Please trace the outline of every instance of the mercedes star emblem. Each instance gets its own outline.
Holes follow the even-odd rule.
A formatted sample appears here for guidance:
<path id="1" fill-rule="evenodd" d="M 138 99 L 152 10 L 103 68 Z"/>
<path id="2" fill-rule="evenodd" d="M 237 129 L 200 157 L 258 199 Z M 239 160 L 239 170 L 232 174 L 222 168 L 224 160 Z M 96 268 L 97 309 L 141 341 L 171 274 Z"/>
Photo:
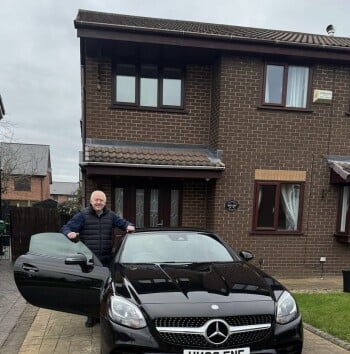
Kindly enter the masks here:
<path id="1" fill-rule="evenodd" d="M 229 328 L 228 324 L 224 321 L 219 319 L 215 319 L 208 322 L 207 323 L 205 331 L 205 337 L 207 340 L 209 342 L 216 345 L 221 344 L 225 342 L 229 336 Z"/>

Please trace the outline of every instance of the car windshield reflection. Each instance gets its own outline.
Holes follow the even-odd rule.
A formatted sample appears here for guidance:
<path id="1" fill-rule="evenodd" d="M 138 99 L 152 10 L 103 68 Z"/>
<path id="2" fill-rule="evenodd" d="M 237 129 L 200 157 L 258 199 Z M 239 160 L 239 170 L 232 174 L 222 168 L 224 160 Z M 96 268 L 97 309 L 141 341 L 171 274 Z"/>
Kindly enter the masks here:
<path id="1" fill-rule="evenodd" d="M 161 232 L 153 233 L 151 232 L 137 233 L 129 235 L 125 242 L 120 261 L 122 263 L 182 263 L 217 262 L 231 262 L 234 260 L 232 256 L 228 251 L 225 246 L 214 238 L 202 233 L 188 233 L 181 231 L 173 231 L 169 232 Z"/>

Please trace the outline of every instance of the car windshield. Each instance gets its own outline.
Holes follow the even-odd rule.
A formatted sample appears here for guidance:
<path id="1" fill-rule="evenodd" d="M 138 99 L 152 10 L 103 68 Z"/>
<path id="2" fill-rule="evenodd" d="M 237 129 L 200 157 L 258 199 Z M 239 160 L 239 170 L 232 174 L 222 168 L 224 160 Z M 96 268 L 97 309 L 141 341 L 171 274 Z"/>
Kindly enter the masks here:
<path id="1" fill-rule="evenodd" d="M 182 263 L 205 262 L 229 262 L 233 261 L 233 257 L 226 248 L 226 247 L 217 240 L 209 235 L 197 232 L 175 231 L 169 232 L 145 232 L 132 234 L 128 235 L 123 248 L 120 260 L 121 263 Z"/>

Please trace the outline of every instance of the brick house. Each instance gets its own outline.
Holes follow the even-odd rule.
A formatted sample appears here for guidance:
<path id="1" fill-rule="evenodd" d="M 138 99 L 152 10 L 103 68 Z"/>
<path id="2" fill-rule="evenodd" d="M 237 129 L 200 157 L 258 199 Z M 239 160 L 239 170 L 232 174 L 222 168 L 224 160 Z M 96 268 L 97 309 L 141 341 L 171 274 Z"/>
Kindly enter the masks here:
<path id="1" fill-rule="evenodd" d="M 74 200 L 77 198 L 77 194 L 79 186 L 79 182 L 56 182 L 54 180 L 50 186 L 50 198 L 58 202 L 59 203 L 65 202 L 70 200 Z"/>
<path id="2" fill-rule="evenodd" d="M 50 147 L 47 145 L 11 143 L 1 142 L 0 145 L 2 176 L 2 186 L 3 190 L 2 199 L 10 205 L 17 206 L 30 206 L 34 203 L 45 200 L 50 198 L 50 185 L 52 181 L 50 153 Z"/>
<path id="3" fill-rule="evenodd" d="M 106 192 L 110 207 L 139 226 L 187 226 L 214 230 L 237 250 L 248 249 L 254 253 L 256 264 L 275 274 L 321 274 L 321 256 L 325 272 L 337 274 L 350 265 L 350 214 L 348 210 L 350 191 L 349 105 L 350 101 L 350 39 L 319 35 L 193 22 L 139 17 L 80 10 L 74 23 L 80 40 L 82 84 L 82 129 L 83 157 L 80 163 L 83 183 L 83 194 L 87 199 L 92 189 L 99 188 Z"/>

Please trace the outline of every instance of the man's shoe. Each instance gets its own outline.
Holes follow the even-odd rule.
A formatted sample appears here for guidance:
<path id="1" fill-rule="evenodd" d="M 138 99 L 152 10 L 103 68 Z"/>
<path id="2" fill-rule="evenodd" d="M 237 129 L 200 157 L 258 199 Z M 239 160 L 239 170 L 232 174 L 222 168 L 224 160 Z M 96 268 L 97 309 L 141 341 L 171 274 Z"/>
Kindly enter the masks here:
<path id="1" fill-rule="evenodd" d="M 88 317 L 85 323 L 85 326 L 88 328 L 90 328 L 94 326 L 95 322 L 94 318 L 90 317 Z"/>

